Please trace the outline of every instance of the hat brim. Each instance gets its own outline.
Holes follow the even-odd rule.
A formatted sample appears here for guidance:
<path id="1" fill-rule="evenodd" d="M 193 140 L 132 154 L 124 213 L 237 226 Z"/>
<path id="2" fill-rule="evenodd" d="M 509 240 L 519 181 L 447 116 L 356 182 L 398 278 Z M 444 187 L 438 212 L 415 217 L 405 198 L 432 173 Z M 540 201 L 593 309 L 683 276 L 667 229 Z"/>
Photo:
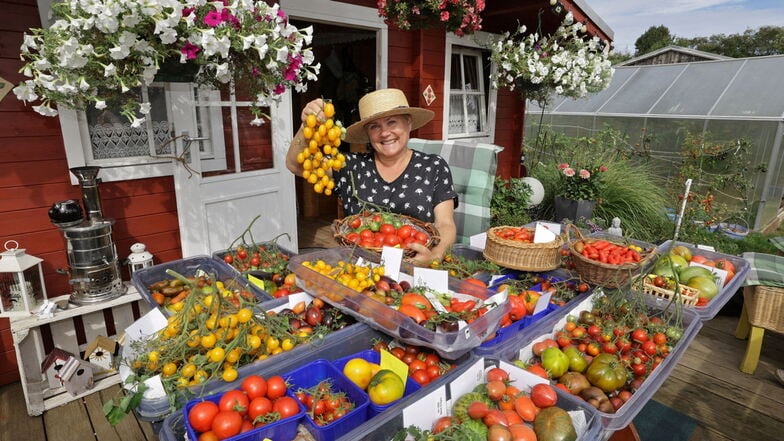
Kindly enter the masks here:
<path id="1" fill-rule="evenodd" d="M 434 116 L 433 111 L 417 107 L 402 107 L 377 113 L 353 124 L 346 129 L 345 141 L 351 143 L 368 143 L 369 139 L 365 127 L 368 123 L 381 118 L 397 115 L 410 115 L 412 119 L 411 126 L 411 130 L 415 130 L 423 126 L 432 120 Z"/>

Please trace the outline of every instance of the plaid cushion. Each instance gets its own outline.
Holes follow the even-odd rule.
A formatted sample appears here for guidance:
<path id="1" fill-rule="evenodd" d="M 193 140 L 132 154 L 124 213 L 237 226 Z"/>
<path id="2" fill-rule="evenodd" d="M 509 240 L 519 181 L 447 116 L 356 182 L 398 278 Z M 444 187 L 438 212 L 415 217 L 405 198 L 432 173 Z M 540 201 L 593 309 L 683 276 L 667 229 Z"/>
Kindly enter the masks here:
<path id="1" fill-rule="evenodd" d="M 774 237 L 769 239 L 770 242 L 776 247 L 783 252 L 784 252 L 784 236 L 780 237 Z"/>
<path id="2" fill-rule="evenodd" d="M 468 244 L 470 236 L 484 232 L 489 229 L 491 220 L 490 207 L 494 184 L 497 162 L 497 154 L 504 148 L 492 144 L 455 141 L 431 140 L 412 138 L 408 144 L 410 148 L 427 153 L 439 155 L 446 160 L 451 169 L 455 191 L 458 195 L 459 204 L 455 211 L 455 220 L 457 228 L 457 242 Z"/>
<path id="3" fill-rule="evenodd" d="M 754 285 L 760 285 L 776 287 L 784 287 L 784 256 L 779 256 L 768 254 L 749 252 L 745 252 L 741 256 L 749 262 L 750 268 L 744 283 L 745 286 Z"/>

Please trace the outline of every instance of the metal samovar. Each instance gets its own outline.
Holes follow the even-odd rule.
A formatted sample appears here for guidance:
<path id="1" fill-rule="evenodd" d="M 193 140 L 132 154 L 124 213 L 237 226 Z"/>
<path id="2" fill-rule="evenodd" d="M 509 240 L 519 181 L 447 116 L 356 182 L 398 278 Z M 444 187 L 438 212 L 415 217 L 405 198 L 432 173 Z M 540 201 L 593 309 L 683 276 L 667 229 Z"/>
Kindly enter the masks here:
<path id="1" fill-rule="evenodd" d="M 49 211 L 50 219 L 64 234 L 69 265 L 69 269 L 59 269 L 58 272 L 69 275 L 73 291 L 69 298 L 70 302 L 79 305 L 100 302 L 118 297 L 126 292 L 126 288 L 121 279 L 120 266 L 115 245 L 112 238 L 112 228 L 115 219 L 103 217 L 98 186 L 99 181 L 97 177 L 100 167 L 85 166 L 69 169 L 77 177 L 83 194 L 82 200 L 87 216 L 82 215 L 81 208 L 77 202 L 72 200 L 57 202 Z"/>

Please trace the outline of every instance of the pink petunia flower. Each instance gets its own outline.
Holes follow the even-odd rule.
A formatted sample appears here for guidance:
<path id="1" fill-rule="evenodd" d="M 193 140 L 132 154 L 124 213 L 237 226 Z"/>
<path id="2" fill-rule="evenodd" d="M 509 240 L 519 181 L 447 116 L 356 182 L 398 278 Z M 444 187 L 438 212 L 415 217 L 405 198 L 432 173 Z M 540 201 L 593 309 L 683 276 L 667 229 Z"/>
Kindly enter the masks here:
<path id="1" fill-rule="evenodd" d="M 448 21 L 450 16 L 449 12 L 447 11 L 442 11 L 440 15 L 440 20 L 443 21 Z"/>
<path id="2" fill-rule="evenodd" d="M 223 22 L 223 18 L 221 13 L 217 11 L 211 11 L 204 16 L 203 22 L 207 25 L 211 27 L 217 27 Z"/>
<path id="3" fill-rule="evenodd" d="M 575 170 L 569 167 L 563 169 L 563 174 L 568 177 L 573 177 L 575 174 Z"/>
<path id="4" fill-rule="evenodd" d="M 588 179 L 591 177 L 591 173 L 587 170 L 585 169 L 581 169 L 579 173 L 579 176 L 583 179 Z"/>
<path id="5" fill-rule="evenodd" d="M 277 95 L 283 94 L 284 93 L 286 89 L 285 85 L 281 84 L 278 84 L 274 89 L 274 93 Z"/>
<path id="6" fill-rule="evenodd" d="M 607 167 L 605 166 L 600 166 L 599 171 L 601 172 L 605 172 L 607 171 Z"/>
<path id="7" fill-rule="evenodd" d="M 200 50 L 200 47 L 189 42 L 187 42 L 181 49 L 181 53 L 185 54 L 187 60 L 191 60 L 197 58 Z"/>
<path id="8" fill-rule="evenodd" d="M 568 168 L 569 168 L 569 164 L 567 163 L 561 163 L 558 165 L 558 169 L 561 170 Z"/>

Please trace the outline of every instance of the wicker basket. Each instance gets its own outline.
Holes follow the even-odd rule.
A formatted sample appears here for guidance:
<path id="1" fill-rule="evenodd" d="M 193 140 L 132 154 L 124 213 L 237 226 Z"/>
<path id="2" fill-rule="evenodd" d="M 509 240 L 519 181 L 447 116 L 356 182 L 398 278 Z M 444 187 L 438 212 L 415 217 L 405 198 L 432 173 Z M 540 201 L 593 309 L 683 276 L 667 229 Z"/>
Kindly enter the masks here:
<path id="1" fill-rule="evenodd" d="M 749 320 L 752 325 L 776 332 L 780 333 L 784 333 L 784 288 L 759 285 L 747 286 L 744 289 L 744 301 Z"/>
<path id="2" fill-rule="evenodd" d="M 591 259 L 583 255 L 575 249 L 575 245 L 579 240 L 588 243 L 599 240 L 595 238 L 585 238 L 577 227 L 572 224 L 568 224 L 566 230 L 569 239 L 568 248 L 571 253 L 572 261 L 576 270 L 582 279 L 588 283 L 608 288 L 617 288 L 625 285 L 629 282 L 631 277 L 638 274 L 646 263 L 650 260 L 655 253 L 655 248 L 643 250 L 640 262 L 626 263 L 619 265 L 608 264 Z M 573 234 L 577 235 L 575 239 L 570 236 Z"/>
<path id="3" fill-rule="evenodd" d="M 647 277 L 642 277 L 634 284 L 635 288 L 646 294 L 650 295 L 670 301 L 675 295 L 675 290 L 655 286 L 652 280 Z M 681 293 L 678 299 L 685 305 L 694 306 L 698 303 L 700 291 L 694 288 L 683 285 L 679 286 Z"/>
<path id="4" fill-rule="evenodd" d="M 365 218 L 376 213 L 359 213 L 361 214 L 350 215 L 343 218 L 334 220 L 332 224 L 333 237 L 338 244 L 342 246 L 354 246 L 357 245 L 346 239 L 347 234 L 353 230 L 349 225 L 355 218 Z M 423 232 L 428 235 L 428 239 L 424 246 L 431 248 L 439 243 L 440 239 L 438 231 L 432 223 L 428 223 L 406 215 L 396 214 L 396 217 L 400 219 L 403 223 L 409 225 L 416 230 Z M 417 253 L 413 250 L 404 248 L 404 257 L 412 257 Z M 382 247 L 363 247 L 364 249 L 375 252 L 381 253 Z"/>
<path id="5" fill-rule="evenodd" d="M 507 226 L 497 226 L 488 230 L 485 248 L 483 254 L 486 259 L 502 267 L 525 271 L 548 271 L 558 268 L 561 262 L 560 251 L 564 243 L 562 236 L 558 235 L 554 241 L 546 243 L 526 243 L 502 238 L 494 233 L 502 228 L 511 228 Z"/>

